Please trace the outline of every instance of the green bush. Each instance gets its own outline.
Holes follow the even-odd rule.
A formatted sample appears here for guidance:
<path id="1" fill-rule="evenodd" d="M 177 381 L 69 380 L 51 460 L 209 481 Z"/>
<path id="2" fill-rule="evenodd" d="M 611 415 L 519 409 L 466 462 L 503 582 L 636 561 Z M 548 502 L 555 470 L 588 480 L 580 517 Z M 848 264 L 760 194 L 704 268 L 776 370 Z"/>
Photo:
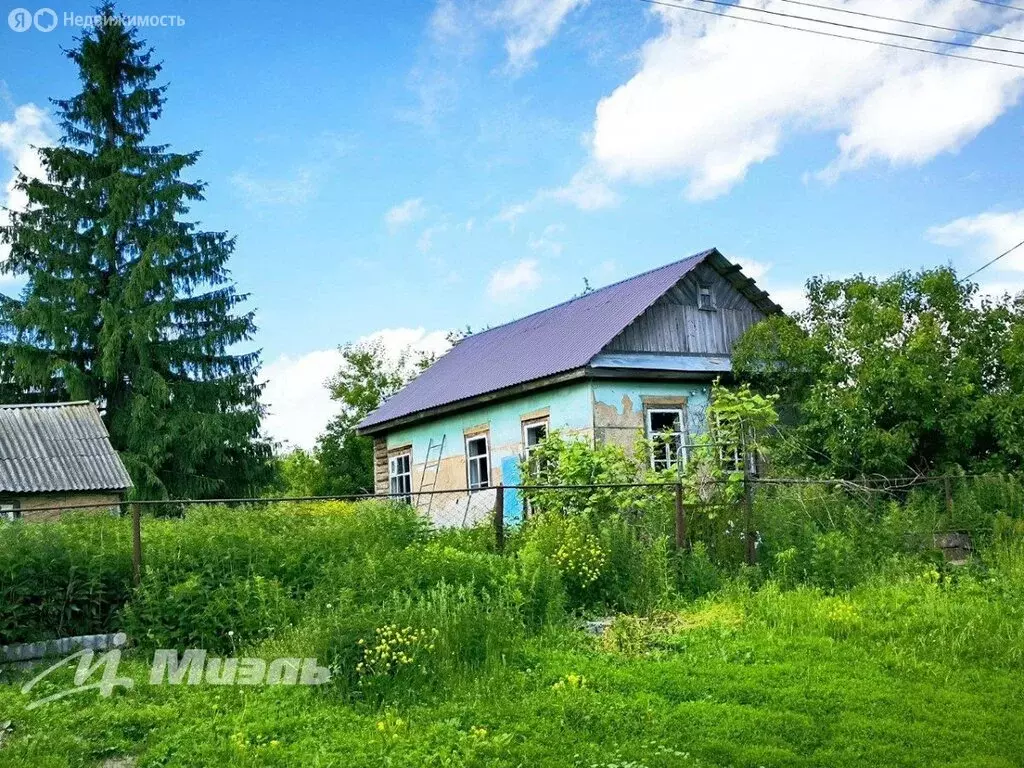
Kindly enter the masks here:
<path id="1" fill-rule="evenodd" d="M 117 613 L 131 593 L 131 554 L 130 531 L 126 521 L 107 516 L 67 514 L 59 523 L 40 524 L 0 522 L 0 644 L 38 640 L 53 637 L 98 633 L 112 631 L 118 626 Z"/>

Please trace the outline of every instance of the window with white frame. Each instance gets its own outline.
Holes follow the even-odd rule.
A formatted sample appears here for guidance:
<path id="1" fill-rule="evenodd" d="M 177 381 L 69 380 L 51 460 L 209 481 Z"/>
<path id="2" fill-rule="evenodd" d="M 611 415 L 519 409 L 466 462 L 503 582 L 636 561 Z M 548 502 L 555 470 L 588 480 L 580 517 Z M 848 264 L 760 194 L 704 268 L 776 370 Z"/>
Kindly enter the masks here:
<path id="1" fill-rule="evenodd" d="M 711 287 L 706 285 L 700 285 L 698 289 L 698 308 L 702 310 L 715 310 L 715 306 L 714 295 Z"/>
<path id="2" fill-rule="evenodd" d="M 409 452 L 392 455 L 389 459 L 389 484 L 390 492 L 397 500 L 410 503 L 412 487 L 411 456 Z"/>
<path id="3" fill-rule="evenodd" d="M 466 438 L 467 473 L 468 485 L 471 490 L 489 488 L 489 459 L 487 434 Z"/>
<path id="4" fill-rule="evenodd" d="M 21 517 L 20 504 L 16 501 L 0 501 L 0 519 L 11 521 L 17 520 Z"/>
<path id="5" fill-rule="evenodd" d="M 657 408 L 646 411 L 648 439 L 652 442 L 651 465 L 654 470 L 662 470 L 681 464 L 685 466 L 687 455 L 685 444 L 684 413 L 682 408 Z"/>
<path id="6" fill-rule="evenodd" d="M 531 462 L 531 455 L 547 436 L 548 432 L 548 419 L 523 422 L 523 439 L 524 455 L 530 468 L 530 472 L 533 476 L 539 474 L 540 467 Z"/>
<path id="7" fill-rule="evenodd" d="M 744 450 L 746 441 L 753 439 L 753 435 L 749 435 L 746 440 L 740 438 L 740 444 L 736 445 L 731 448 L 725 445 L 720 445 L 719 450 L 721 465 L 724 471 L 731 472 L 741 472 L 745 471 L 744 467 L 745 463 L 751 474 L 757 474 L 756 458 L 753 452 L 749 454 Z M 724 431 L 719 428 L 720 435 Z"/>

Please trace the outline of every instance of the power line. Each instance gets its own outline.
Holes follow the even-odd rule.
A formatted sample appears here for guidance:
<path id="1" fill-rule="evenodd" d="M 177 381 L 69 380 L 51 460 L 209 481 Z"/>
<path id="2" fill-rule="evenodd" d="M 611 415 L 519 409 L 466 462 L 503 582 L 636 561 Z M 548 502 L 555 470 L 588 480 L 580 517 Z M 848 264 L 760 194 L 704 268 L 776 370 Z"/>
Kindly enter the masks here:
<path id="1" fill-rule="evenodd" d="M 1024 240 L 1023 240 L 989 261 L 963 278 L 961 278 L 959 282 L 964 282 L 1011 253 L 1024 245 Z"/>
<path id="2" fill-rule="evenodd" d="M 1020 11 L 1024 12 L 1024 7 L 1004 3 L 993 0 L 971 0 L 977 3 L 1001 8 Z"/>
<path id="3" fill-rule="evenodd" d="M 798 20 L 840 28 L 889 36 L 915 41 L 935 44 L 969 48 L 976 50 L 980 50 L 1018 55 L 1024 55 L 1024 51 L 986 46 L 956 41 L 949 41 L 902 33 L 875 29 L 834 21 L 815 18 L 757 7 L 740 6 L 735 3 L 724 0 L 691 0 L 694 2 L 769 15 L 784 18 Z"/>
<path id="4" fill-rule="evenodd" d="M 948 27 L 860 11 L 845 8 L 823 5 L 802 0 L 781 0 L 785 2 L 796 5 L 834 12 L 886 21 L 959 34 L 1003 40 L 1013 42 L 1024 43 L 1024 39 L 989 33 Z"/>
<path id="5" fill-rule="evenodd" d="M 740 16 L 730 13 L 681 5 L 663 0 L 638 0 L 648 4 L 667 7 L 731 19 L 745 21 L 788 30 L 804 32 L 821 36 L 865 43 L 890 48 L 916 52 L 956 59 L 976 62 L 1017 69 L 1024 70 L 1024 65 L 956 54 L 932 49 L 924 49 L 902 44 L 869 39 L 814 29 L 810 29 L 771 21 Z"/>

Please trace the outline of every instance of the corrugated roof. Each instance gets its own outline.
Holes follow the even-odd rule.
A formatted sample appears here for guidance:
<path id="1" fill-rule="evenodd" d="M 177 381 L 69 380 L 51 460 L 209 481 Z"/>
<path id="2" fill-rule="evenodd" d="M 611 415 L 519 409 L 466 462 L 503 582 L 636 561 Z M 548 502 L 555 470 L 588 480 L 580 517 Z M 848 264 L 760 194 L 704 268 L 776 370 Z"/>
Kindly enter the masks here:
<path id="1" fill-rule="evenodd" d="M 68 403 L 0 405 L 0 492 L 17 493 L 110 490 L 123 490 L 131 487 L 132 482 L 120 458 L 111 445 L 108 434 L 96 406 L 90 401 Z"/>
<path id="2" fill-rule="evenodd" d="M 714 248 L 641 274 L 506 324 L 470 336 L 461 342 L 360 422 L 358 429 L 363 430 L 422 411 L 583 367 L 621 331 L 691 270 L 711 255 L 722 258 Z"/>

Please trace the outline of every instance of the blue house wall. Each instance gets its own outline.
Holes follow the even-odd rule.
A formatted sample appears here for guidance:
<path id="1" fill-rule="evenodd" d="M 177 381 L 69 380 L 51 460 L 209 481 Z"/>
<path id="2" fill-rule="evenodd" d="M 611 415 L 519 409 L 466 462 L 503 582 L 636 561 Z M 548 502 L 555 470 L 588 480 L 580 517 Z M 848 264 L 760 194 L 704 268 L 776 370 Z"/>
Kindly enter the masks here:
<path id="1" fill-rule="evenodd" d="M 691 436 L 704 429 L 704 414 L 709 400 L 710 386 L 708 382 L 690 381 L 588 379 L 530 393 L 389 431 L 386 438 L 388 454 L 409 451 L 411 455 L 413 492 L 424 483 L 431 485 L 433 469 L 424 476 L 424 462 L 430 445 L 444 444 L 433 490 L 465 489 L 468 485 L 465 441 L 467 436 L 487 433 L 490 459 L 490 484 L 516 485 L 520 482 L 519 464 L 523 451 L 523 421 L 547 418 L 550 431 L 559 431 L 563 436 L 594 442 L 614 442 L 630 450 L 644 431 L 644 406 L 653 402 L 685 402 Z M 506 490 L 505 511 L 509 523 L 521 519 L 522 512 L 518 493 Z M 455 500 L 446 495 L 437 497 L 431 511 Z M 487 509 L 486 498 L 473 507 Z M 419 506 L 426 506 L 425 496 L 417 500 Z M 492 490 L 473 493 L 494 496 Z M 435 447 L 430 460 L 437 459 Z"/>

